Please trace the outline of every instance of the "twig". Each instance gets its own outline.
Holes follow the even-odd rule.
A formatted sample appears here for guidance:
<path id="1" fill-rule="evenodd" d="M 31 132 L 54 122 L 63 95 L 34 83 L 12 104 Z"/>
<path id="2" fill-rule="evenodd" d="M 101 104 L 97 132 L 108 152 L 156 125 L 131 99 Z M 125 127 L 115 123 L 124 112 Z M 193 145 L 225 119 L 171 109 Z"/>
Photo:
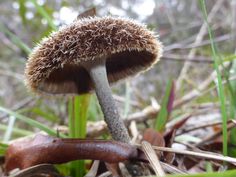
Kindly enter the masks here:
<path id="1" fill-rule="evenodd" d="M 129 129 L 132 136 L 132 138 L 131 143 L 135 143 L 137 139 L 140 134 L 138 130 L 137 125 L 135 121 L 132 121 L 130 124 Z"/>
<path id="2" fill-rule="evenodd" d="M 236 158 L 234 158 L 227 156 L 223 156 L 219 154 L 217 154 L 210 152 L 205 151 L 199 152 L 190 151 L 186 150 L 172 149 L 174 148 L 162 147 L 152 146 L 154 150 L 160 151 L 169 152 L 180 154 L 182 154 L 192 156 L 196 156 L 194 157 L 209 159 L 223 161 L 236 164 Z M 141 145 L 139 144 L 136 145 L 139 147 L 141 147 Z"/>
<path id="3" fill-rule="evenodd" d="M 165 171 L 170 172 L 168 173 L 182 174 L 188 174 L 188 173 L 179 169 L 174 166 L 160 161 L 160 163 Z"/>
<path id="4" fill-rule="evenodd" d="M 199 85 L 198 87 L 192 90 L 185 95 L 181 98 L 179 99 L 174 102 L 174 108 L 176 108 L 183 105 L 184 104 L 185 104 L 190 101 L 191 101 L 196 98 L 208 92 L 209 90 L 205 91 L 207 92 L 201 93 L 201 91 L 203 91 L 205 89 L 215 80 L 216 76 L 216 72 L 214 70 L 209 77 L 200 84 Z M 228 66 L 230 64 L 229 62 L 225 62 L 224 65 L 224 67 Z M 233 77 L 229 78 L 229 80 L 235 80 L 236 78 L 234 75 Z M 219 67 L 220 71 L 222 71 L 223 67 Z M 213 86 L 211 90 L 216 88 L 216 86 Z M 223 81 L 223 84 L 227 83 L 227 81 Z"/>
<path id="5" fill-rule="evenodd" d="M 219 125 L 223 124 L 222 123 L 222 121 L 218 121 L 213 123 L 209 123 L 202 125 L 194 126 L 187 129 L 185 129 L 180 133 L 176 134 L 178 135 L 182 135 L 180 134 L 186 133 L 200 129 L 214 126 Z M 232 120 L 229 120 L 228 123 L 232 122 Z"/>
<path id="6" fill-rule="evenodd" d="M 92 165 L 92 166 L 89 171 L 84 177 L 95 177 L 97 173 L 100 161 L 99 160 L 95 160 Z"/>
<path id="7" fill-rule="evenodd" d="M 180 90 L 179 89 L 182 83 L 183 79 L 185 76 L 191 64 L 190 62 L 185 62 L 185 63 L 181 71 L 176 83 L 176 90 Z M 193 45 L 198 45 L 202 42 L 203 38 L 207 31 L 207 26 L 204 22 L 200 29 Z M 209 14 L 207 20 L 209 23 L 212 20 L 216 13 L 221 7 L 221 6 L 224 1 L 225 0 L 220 0 L 218 1 L 217 1 Z M 191 59 L 195 56 L 197 50 L 194 48 L 192 48 L 188 55 L 188 58 Z"/>
<path id="8" fill-rule="evenodd" d="M 99 177 L 108 177 L 112 175 L 110 171 L 106 171 L 108 172 L 105 172 L 98 176 Z"/>
<path id="9" fill-rule="evenodd" d="M 41 164 L 39 165 L 33 166 L 26 169 L 19 171 L 17 171 L 13 174 L 11 174 L 7 177 L 29 177 L 42 175 L 42 176 L 46 175 L 45 176 L 49 175 L 48 176 L 62 177 L 58 172 L 56 168 L 53 165 L 49 164 Z"/>
<path id="10" fill-rule="evenodd" d="M 1 69 L 0 71 L 0 75 L 9 76 L 7 77 L 12 77 L 21 82 L 23 82 L 24 78 L 25 77 L 21 74 L 19 74 L 15 72 L 8 71 L 4 69 L 4 70 Z"/>
<path id="11" fill-rule="evenodd" d="M 181 42 L 168 45 L 164 46 L 164 53 L 175 49 L 180 49 L 185 46 L 188 45 L 189 45 L 190 42 L 193 42 L 196 37 L 195 33 L 194 35 L 191 36 L 181 41 Z"/>
<path id="12" fill-rule="evenodd" d="M 211 41 L 209 40 L 206 40 L 202 41 L 202 42 L 198 44 L 194 44 L 194 43 L 183 47 L 180 49 L 189 49 L 193 48 L 200 47 L 211 44 Z M 224 35 L 217 37 L 214 38 L 215 43 L 216 42 L 219 42 L 229 40 L 232 38 L 232 35 L 228 34 L 224 34 Z"/>
<path id="13" fill-rule="evenodd" d="M 199 105 L 199 103 L 195 105 L 191 105 L 190 108 L 197 109 L 206 109 L 219 108 L 219 103 L 211 102 L 203 102 L 205 103 L 200 103 Z"/>
<path id="14" fill-rule="evenodd" d="M 198 146 L 198 147 L 206 143 L 207 142 L 209 142 L 221 135 L 222 135 L 222 129 L 217 131 L 214 133 L 215 134 L 209 136 L 205 138 L 200 142 L 194 145 L 197 146 Z M 228 131 L 233 128 L 236 127 L 236 121 L 235 120 L 231 120 L 229 124 L 227 125 L 227 129 Z"/>
<path id="15" fill-rule="evenodd" d="M 125 98 L 115 94 L 113 94 L 113 98 L 117 101 L 123 103 L 127 100 Z M 136 101 L 130 100 L 130 105 L 132 105 L 132 106 L 140 108 L 141 106 L 141 104 L 140 103 Z"/>
<path id="16" fill-rule="evenodd" d="M 234 47 L 234 52 L 236 55 L 236 45 L 235 47 L 236 40 L 236 35 L 234 35 L 236 30 L 236 1 L 231 1 L 231 2 L 230 6 L 232 11 L 232 16 L 231 14 L 232 19 L 230 20 L 232 20 L 231 33 L 232 33 L 233 45 L 235 48 Z"/>
<path id="17" fill-rule="evenodd" d="M 150 118 L 155 117 L 160 109 L 161 108 L 156 108 L 152 106 L 147 106 L 147 107 L 142 110 L 142 111 L 134 113 L 130 115 L 126 118 L 124 118 L 124 120 L 126 124 L 126 125 L 130 124 L 131 121 L 142 122 L 148 118 Z"/>
<path id="18" fill-rule="evenodd" d="M 88 122 L 87 125 L 87 135 L 89 138 L 94 137 L 95 137 L 99 136 L 107 131 L 108 131 L 106 123 L 105 124 L 104 120 L 100 121 L 94 122 Z M 68 132 L 68 128 L 66 131 Z"/>
<path id="19" fill-rule="evenodd" d="M 177 43 L 164 47 L 164 51 L 166 52 L 176 49 L 190 49 L 198 47 L 202 47 L 210 44 L 210 40 L 205 40 L 198 44 L 193 43 L 195 42 L 191 43 L 189 43 L 189 44 L 185 42 L 185 41 L 181 43 Z M 221 36 L 219 36 L 215 38 L 214 39 L 215 42 L 221 42 L 227 40 L 231 40 L 233 36 L 234 36 L 236 35 L 225 34 Z"/>
<path id="20" fill-rule="evenodd" d="M 12 110 L 15 111 L 24 107 L 29 104 L 33 101 L 35 100 L 31 97 L 29 97 L 19 102 L 12 107 Z M 3 114 L 0 116 L 0 120 L 8 116 L 8 114 Z"/>
<path id="21" fill-rule="evenodd" d="M 155 108 L 151 106 L 147 106 L 144 110 L 134 113 L 130 115 L 127 118 L 123 118 L 124 121 L 127 126 L 129 126 L 132 121 L 136 122 L 137 123 L 142 123 L 146 121 L 146 120 L 153 119 L 156 117 L 159 111 L 159 108 Z M 87 136 L 91 138 L 91 137 L 95 137 L 99 136 L 103 133 L 107 131 L 107 127 L 104 121 L 102 119 L 101 121 L 93 122 L 89 122 L 89 124 L 87 126 Z M 191 114 L 187 113 L 183 115 L 181 119 L 183 119 L 189 116 L 198 115 L 206 112 L 204 109 L 203 111 L 192 113 Z M 167 128 L 172 126 L 177 122 L 175 121 L 180 121 L 180 119 L 172 119 L 172 120 L 168 122 L 166 126 Z M 69 130 L 64 130 L 67 131 Z"/>
<path id="22" fill-rule="evenodd" d="M 151 144 L 146 141 L 142 141 L 142 146 L 141 144 L 143 151 L 147 157 L 147 158 L 149 161 L 156 175 L 161 177 L 165 176 L 165 173 L 161 166 L 160 161 L 158 158 L 156 153 L 153 149 L 151 145 Z"/>
<path id="23" fill-rule="evenodd" d="M 207 63 L 211 64 L 213 63 L 212 59 L 211 59 L 207 57 L 199 56 L 195 56 L 194 58 L 190 59 L 188 59 L 188 56 L 184 55 L 169 54 L 164 54 L 163 57 L 164 58 L 166 59 L 164 60 L 168 60 L 182 62 L 190 62 L 203 63 Z"/>

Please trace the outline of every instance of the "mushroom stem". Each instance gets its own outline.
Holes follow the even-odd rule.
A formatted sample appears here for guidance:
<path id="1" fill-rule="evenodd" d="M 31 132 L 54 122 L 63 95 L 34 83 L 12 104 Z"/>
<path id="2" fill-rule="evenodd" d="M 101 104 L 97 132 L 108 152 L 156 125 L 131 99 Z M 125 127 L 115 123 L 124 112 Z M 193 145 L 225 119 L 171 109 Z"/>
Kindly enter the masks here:
<path id="1" fill-rule="evenodd" d="M 127 143 L 130 143 L 130 138 L 128 134 L 128 132 L 123 121 L 120 116 L 114 100 L 112 96 L 112 93 L 108 82 L 106 70 L 106 60 L 102 58 L 91 61 L 85 61 L 84 66 L 88 72 L 94 84 L 95 91 L 100 105 L 104 115 L 105 122 L 107 123 L 108 127 L 113 139 L 119 141 Z"/>

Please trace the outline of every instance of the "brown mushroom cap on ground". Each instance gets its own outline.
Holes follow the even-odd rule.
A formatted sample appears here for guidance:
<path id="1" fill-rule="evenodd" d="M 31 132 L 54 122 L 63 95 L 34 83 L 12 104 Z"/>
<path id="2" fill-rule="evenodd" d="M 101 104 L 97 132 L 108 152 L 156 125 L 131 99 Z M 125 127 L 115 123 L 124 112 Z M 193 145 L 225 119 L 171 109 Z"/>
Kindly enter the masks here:
<path id="1" fill-rule="evenodd" d="M 44 39 L 33 51 L 29 58 L 25 72 L 27 85 L 33 92 L 44 94 L 66 94 L 70 93 L 81 94 L 89 92 L 94 89 L 94 85 L 88 73 L 81 64 L 89 60 L 98 60 L 101 58 L 106 58 L 106 67 L 108 79 L 110 83 L 117 81 L 140 72 L 147 69 L 157 62 L 162 53 L 161 46 L 153 32 L 147 30 L 145 26 L 131 20 L 122 18 L 106 17 L 96 17 L 92 18 L 86 18 L 74 21 L 71 25 L 62 28 L 55 33 L 52 33 L 49 37 Z"/>

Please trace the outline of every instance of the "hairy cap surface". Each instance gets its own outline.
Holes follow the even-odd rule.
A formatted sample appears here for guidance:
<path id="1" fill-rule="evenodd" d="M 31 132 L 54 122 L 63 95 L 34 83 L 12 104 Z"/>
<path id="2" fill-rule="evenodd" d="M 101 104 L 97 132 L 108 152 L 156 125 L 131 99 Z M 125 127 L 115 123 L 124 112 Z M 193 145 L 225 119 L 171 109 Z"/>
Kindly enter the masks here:
<path id="1" fill-rule="evenodd" d="M 109 17 L 96 17 L 77 20 L 68 26 L 64 27 L 53 33 L 47 38 L 44 39 L 33 51 L 29 57 L 26 67 L 25 73 L 26 79 L 26 84 L 33 92 L 44 94 L 63 94 L 72 93 L 81 94 L 89 92 L 94 88 L 91 79 L 86 71 L 82 66 L 81 63 L 90 60 L 97 60 L 102 58 L 106 58 L 106 64 L 108 79 L 110 83 L 138 73 L 147 69 L 157 62 L 161 55 L 162 51 L 162 47 L 156 36 L 143 25 L 128 19 Z"/>

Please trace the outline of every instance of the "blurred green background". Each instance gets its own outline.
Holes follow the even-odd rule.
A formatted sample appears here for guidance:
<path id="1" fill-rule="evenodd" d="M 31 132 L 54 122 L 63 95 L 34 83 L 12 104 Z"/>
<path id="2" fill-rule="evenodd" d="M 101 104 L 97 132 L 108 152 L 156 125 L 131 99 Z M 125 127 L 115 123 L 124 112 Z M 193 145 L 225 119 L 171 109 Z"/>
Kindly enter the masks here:
<path id="1" fill-rule="evenodd" d="M 221 120 L 222 102 L 217 95 L 217 78 L 214 72 L 214 63 L 212 57 L 212 47 L 207 28 L 198 1 L 168 0 L 83 0 L 79 1 L 73 0 L 68 1 L 64 0 L 24 0 L 8 1 L 0 0 L 0 105 L 1 109 L 0 116 L 0 141 L 6 143 L 15 138 L 33 134 L 40 131 L 37 125 L 26 120 L 20 121 L 17 114 L 23 115 L 56 130 L 59 125 L 68 125 L 69 117 L 74 116 L 70 111 L 70 104 L 76 104 L 80 108 L 76 114 L 83 124 L 77 129 L 70 133 L 77 137 L 85 137 L 85 128 L 87 120 L 94 121 L 102 120 L 102 115 L 95 96 L 76 97 L 72 101 L 66 97 L 44 98 L 29 93 L 24 84 L 24 69 L 28 54 L 39 41 L 61 26 L 71 23 L 77 15 L 92 7 L 96 7 L 98 17 L 107 15 L 129 17 L 145 24 L 151 29 L 157 33 L 164 46 L 164 53 L 161 61 L 150 70 L 131 79 L 119 82 L 112 87 L 115 99 L 122 115 L 126 117 L 133 113 L 141 111 L 147 106 L 161 104 L 170 79 L 175 80 L 176 85 L 175 96 L 175 107 L 172 112 L 170 120 L 190 113 L 194 118 L 190 125 L 203 121 Z M 236 0 L 218 0 L 216 1 L 206 1 L 207 19 L 211 28 L 219 66 L 222 79 L 227 119 L 235 119 L 236 101 L 236 65 L 235 61 L 236 45 Z M 230 144 L 236 144 L 235 133 L 231 133 Z M 203 138 L 204 134 L 199 133 L 190 135 Z M 231 155 L 235 155 L 235 148 L 230 148 Z M 13 111 L 10 116 L 3 108 Z M 99 138 L 107 138 L 108 134 L 104 134 Z"/>

